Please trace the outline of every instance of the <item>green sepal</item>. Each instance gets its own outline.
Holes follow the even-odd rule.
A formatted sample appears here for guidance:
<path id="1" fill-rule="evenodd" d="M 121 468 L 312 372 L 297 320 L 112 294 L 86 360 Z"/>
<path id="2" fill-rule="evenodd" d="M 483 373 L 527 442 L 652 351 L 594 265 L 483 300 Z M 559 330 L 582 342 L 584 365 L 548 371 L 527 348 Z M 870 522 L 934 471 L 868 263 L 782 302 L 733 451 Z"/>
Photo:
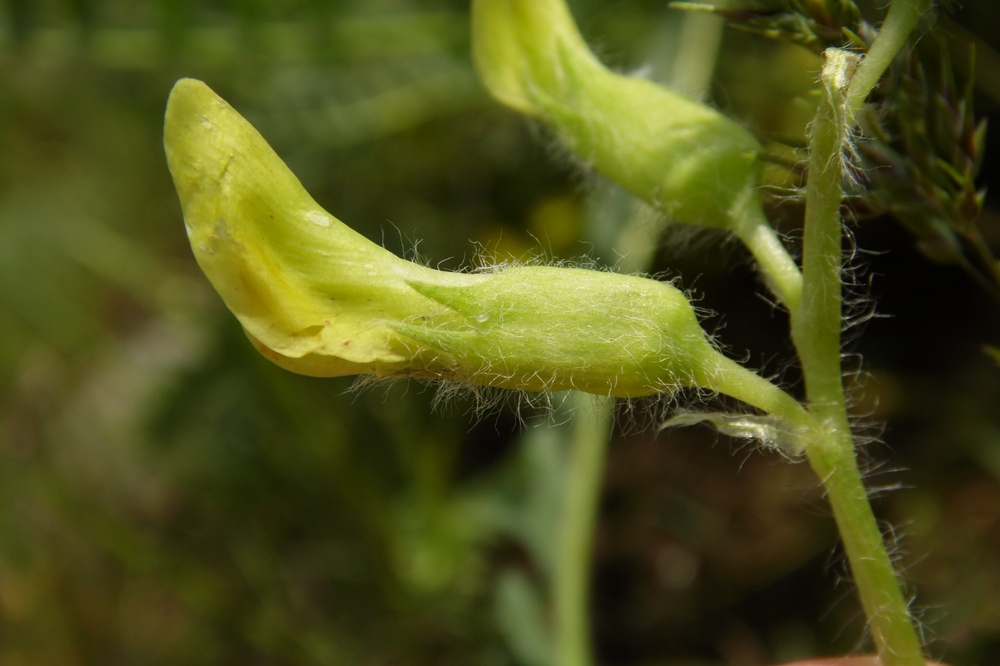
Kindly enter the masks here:
<path id="1" fill-rule="evenodd" d="M 456 360 L 456 380 L 537 391 L 577 390 L 620 397 L 634 397 L 672 391 L 692 384 L 718 353 L 706 337 L 688 300 L 674 286 L 645 278 L 574 268 L 521 266 L 486 275 L 486 279 L 474 285 L 458 286 L 410 282 L 416 292 L 465 317 L 460 324 L 454 320 L 443 325 L 431 319 L 409 320 L 393 327 L 402 335 Z"/>

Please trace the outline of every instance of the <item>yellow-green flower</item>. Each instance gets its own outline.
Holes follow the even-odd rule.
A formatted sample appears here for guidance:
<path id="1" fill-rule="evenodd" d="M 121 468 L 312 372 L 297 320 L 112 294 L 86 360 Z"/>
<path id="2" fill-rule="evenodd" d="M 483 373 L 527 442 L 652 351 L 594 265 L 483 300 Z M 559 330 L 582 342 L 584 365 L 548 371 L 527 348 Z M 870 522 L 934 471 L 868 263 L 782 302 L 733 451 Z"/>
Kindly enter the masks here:
<path id="1" fill-rule="evenodd" d="M 165 142 L 168 164 L 177 188 L 192 249 L 202 269 L 257 348 L 270 360 L 292 371 L 317 376 L 364 374 L 439 378 L 476 384 L 533 391 L 577 390 L 621 397 L 645 396 L 691 385 L 730 394 L 771 412 L 778 404 L 795 411 L 799 406 L 777 388 L 721 355 L 706 337 L 687 298 L 674 286 L 646 278 L 574 268 L 518 266 L 477 273 L 442 272 L 403 260 L 351 230 L 317 204 L 263 138 L 244 118 L 200 81 L 184 79 L 177 83 L 166 106 Z"/>
<path id="2" fill-rule="evenodd" d="M 481 80 L 495 98 L 513 108 L 551 124 L 563 142 L 586 163 L 678 222 L 728 229 L 745 242 L 782 299 L 792 308 L 799 302 L 801 276 L 764 216 L 759 191 L 761 145 L 747 129 L 711 108 L 648 80 L 615 74 L 601 64 L 584 42 L 563 0 L 473 0 L 473 55 Z"/>

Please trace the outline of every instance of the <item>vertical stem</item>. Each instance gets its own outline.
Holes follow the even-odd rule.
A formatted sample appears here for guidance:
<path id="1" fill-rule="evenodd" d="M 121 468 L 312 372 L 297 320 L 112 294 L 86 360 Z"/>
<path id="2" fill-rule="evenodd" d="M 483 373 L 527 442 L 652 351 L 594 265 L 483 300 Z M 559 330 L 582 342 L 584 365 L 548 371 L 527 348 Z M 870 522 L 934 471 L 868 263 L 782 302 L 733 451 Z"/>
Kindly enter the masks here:
<path id="1" fill-rule="evenodd" d="M 841 151 L 843 147 L 842 104 L 842 90 L 834 79 L 850 66 L 846 53 L 829 49 L 823 72 L 824 89 L 812 130 L 803 245 L 803 286 L 800 306 L 792 312 L 792 334 L 804 371 L 811 410 L 818 419 L 825 420 L 836 417 L 845 405 L 840 365 L 842 301 L 842 234 L 840 209 L 842 193 Z"/>
<path id="2" fill-rule="evenodd" d="M 575 408 L 569 444 L 569 459 L 563 496 L 563 507 L 554 574 L 555 666 L 590 666 L 593 662 L 590 638 L 589 613 L 589 588 L 592 547 L 607 445 L 611 435 L 614 399 L 607 397 L 597 397 L 581 393 L 574 393 Z"/>
<path id="3" fill-rule="evenodd" d="M 823 481 L 868 622 L 868 626 L 883 666 L 924 666 L 925 660 L 909 610 L 872 509 L 858 467 L 846 414 L 842 423 L 826 423 L 825 439 L 807 450 L 811 466 Z"/>
<path id="4" fill-rule="evenodd" d="M 823 72 L 824 89 L 811 136 L 803 254 L 803 289 L 801 306 L 792 312 L 792 333 L 803 367 L 811 413 L 820 424 L 816 437 L 805 449 L 813 468 L 823 481 L 883 666 L 922 666 L 925 662 L 908 609 L 867 496 L 857 462 L 842 383 L 841 364 L 842 270 L 842 230 L 840 213 L 842 172 L 841 155 L 850 120 L 845 94 L 854 62 L 850 54 L 830 49 Z"/>
<path id="5" fill-rule="evenodd" d="M 724 21 L 722 17 L 706 13 L 689 12 L 682 14 L 679 42 L 667 85 L 671 88 L 695 99 L 701 99 L 705 97 L 712 80 L 723 33 Z"/>
<path id="6" fill-rule="evenodd" d="M 591 644 L 589 589 L 593 539 L 607 447 L 612 432 L 614 399 L 607 397 L 596 397 L 575 392 L 572 399 L 576 402 L 570 439 L 570 458 L 564 490 L 563 521 L 559 536 L 553 586 L 554 626 L 554 666 L 590 666 L 594 663 Z M 679 63 L 699 62 L 703 64 L 687 75 L 683 82 L 685 93 L 697 97 L 704 93 L 710 83 L 724 22 L 713 17 L 706 21 L 685 16 L 682 31 L 682 48 L 676 56 L 674 72 L 678 71 Z M 621 268 L 626 272 L 647 270 L 653 255 L 649 252 L 639 257 L 625 255 Z M 621 230 L 614 245 L 619 246 L 627 239 L 638 235 L 634 226 L 639 222 L 634 215 L 627 228 Z M 649 238 L 647 245 L 653 246 L 656 238 Z"/>

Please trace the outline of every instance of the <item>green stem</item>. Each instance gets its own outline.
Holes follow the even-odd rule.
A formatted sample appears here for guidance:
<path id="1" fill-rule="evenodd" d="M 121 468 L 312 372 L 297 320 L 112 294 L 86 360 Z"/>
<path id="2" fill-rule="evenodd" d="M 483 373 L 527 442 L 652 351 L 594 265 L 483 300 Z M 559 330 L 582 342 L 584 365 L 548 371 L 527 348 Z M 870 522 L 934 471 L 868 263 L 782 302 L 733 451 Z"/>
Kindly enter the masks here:
<path id="1" fill-rule="evenodd" d="M 771 382 L 736 362 L 719 354 L 715 360 L 715 367 L 708 369 L 705 375 L 695 378 L 697 385 L 709 388 L 719 393 L 735 398 L 768 414 L 779 418 L 802 432 L 802 437 L 808 439 L 808 434 L 814 431 L 817 425 L 812 416 L 795 398 Z"/>
<path id="2" fill-rule="evenodd" d="M 827 85 L 818 108 L 811 139 L 803 244 L 803 290 L 801 306 L 792 312 L 792 334 L 804 371 L 811 408 L 817 417 L 826 419 L 837 414 L 844 403 L 840 361 L 842 302 L 842 234 L 840 210 L 843 178 L 841 158 L 844 130 L 841 104 L 835 97 L 842 97 L 842 91 L 831 83 L 827 71 L 838 67 L 831 56 L 824 68 L 824 81 Z"/>
<path id="3" fill-rule="evenodd" d="M 825 433 L 806 450 L 811 466 L 823 482 L 841 537 L 868 622 L 868 626 L 883 666 L 925 666 L 925 660 L 909 610 L 867 495 L 858 466 L 853 446 L 852 434 L 844 412 L 841 423 L 827 423 Z"/>
<path id="4" fill-rule="evenodd" d="M 694 99 L 704 99 L 712 80 L 721 43 L 725 21 L 722 17 L 706 13 L 686 12 L 681 17 L 681 28 L 678 40 L 677 53 L 672 64 L 667 85 L 671 88 Z"/>
<path id="5" fill-rule="evenodd" d="M 589 588 L 592 547 L 607 447 L 611 434 L 614 400 L 609 397 L 598 397 L 576 392 L 571 397 L 576 402 L 569 445 L 569 459 L 563 496 L 562 522 L 560 527 L 554 573 L 555 666 L 589 666 L 593 663 L 589 625 Z"/>
<path id="6" fill-rule="evenodd" d="M 553 586 L 554 632 L 554 666 L 589 666 L 593 664 L 589 619 L 589 587 L 593 540 L 607 447 L 612 433 L 614 400 L 574 392 L 575 407 L 570 438 L 570 459 L 563 491 L 563 520 L 557 548 Z M 677 73 L 680 63 L 698 62 L 703 64 L 683 79 L 684 92 L 698 98 L 710 84 L 713 68 L 705 63 L 714 64 L 724 23 L 714 17 L 706 21 L 685 17 L 682 30 L 682 47 L 677 54 L 673 71 Z M 653 253 L 647 250 L 638 256 L 626 252 L 623 269 L 627 272 L 648 270 Z M 618 247 L 639 236 L 636 226 L 643 222 L 633 215 L 627 227 L 621 230 L 614 244 Z M 658 233 L 644 243 L 650 250 Z"/>
<path id="7" fill-rule="evenodd" d="M 865 490 L 857 462 L 843 388 L 841 371 L 842 265 L 841 187 L 843 174 L 841 156 L 850 120 L 845 94 L 852 63 L 850 54 L 829 50 L 823 73 L 824 87 L 811 138 L 803 249 L 803 289 L 801 306 L 792 312 L 792 335 L 803 366 L 810 412 L 820 424 L 814 439 L 805 448 L 811 464 L 824 484 L 883 666 L 922 666 L 925 662 L 910 615 Z"/>
<path id="8" fill-rule="evenodd" d="M 932 7 L 934 0 L 893 0 L 885 20 L 879 30 L 878 35 L 854 74 L 846 94 L 848 116 L 852 120 L 897 54 L 902 49 L 922 15 Z"/>
<path id="9" fill-rule="evenodd" d="M 757 263 L 758 269 L 765 277 L 770 288 L 790 311 L 798 307 L 801 299 L 803 275 L 759 207 L 749 206 L 747 210 L 748 219 L 736 229 L 736 233 L 754 257 Z"/>

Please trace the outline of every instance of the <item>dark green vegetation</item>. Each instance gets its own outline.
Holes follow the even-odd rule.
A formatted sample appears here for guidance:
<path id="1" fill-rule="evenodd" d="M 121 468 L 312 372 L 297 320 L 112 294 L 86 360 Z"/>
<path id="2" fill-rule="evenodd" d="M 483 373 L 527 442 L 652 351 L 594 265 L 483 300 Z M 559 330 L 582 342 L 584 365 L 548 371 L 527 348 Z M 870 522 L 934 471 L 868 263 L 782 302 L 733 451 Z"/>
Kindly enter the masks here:
<path id="1" fill-rule="evenodd" d="M 471 263 L 472 240 L 503 256 L 543 251 L 561 259 L 587 254 L 614 263 L 603 242 L 632 208 L 626 196 L 582 177 L 536 128 L 487 100 L 470 68 L 465 1 L 237 2 L 10 1 L 4 5 L 0 73 L 0 664 L 537 664 L 538 638 L 530 597 L 548 579 L 561 464 L 557 431 L 519 427 L 509 407 L 473 419 L 463 398 L 432 414 L 433 392 L 406 383 L 345 395 L 351 380 L 313 380 L 287 374 L 258 357 L 193 263 L 161 148 L 163 104 L 176 77 L 203 78 L 257 125 L 325 208 L 400 254 L 413 252 L 450 268 Z M 843 570 L 833 525 L 810 471 L 719 438 L 704 428 L 658 434 L 641 412 L 623 410 L 621 430 L 612 445 L 596 552 L 595 617 L 599 656 L 613 664 L 765 664 L 812 653 L 849 652 L 861 614 L 847 585 L 831 585 Z M 933 653 L 958 666 L 1000 662 L 1000 368 L 980 347 L 1000 343 L 1000 306 L 959 267 L 942 268 L 924 259 L 937 247 L 884 217 L 855 226 L 858 248 L 884 253 L 860 258 L 858 317 L 871 311 L 870 295 L 891 319 L 871 319 L 856 346 L 870 374 L 858 389 L 856 413 L 890 426 L 872 450 L 874 486 L 903 485 L 876 502 L 881 516 L 905 534 L 903 566 L 916 588 Z M 731 351 L 795 384 L 797 371 L 783 367 L 785 322 L 762 301 L 743 251 L 679 231 L 667 232 L 655 265 L 701 293 L 700 306 L 727 314 L 707 322 Z M 714 100 L 764 138 L 801 136 L 814 107 L 808 95 L 819 61 L 806 49 L 731 31 L 725 34 Z M 625 69 L 668 61 L 679 16 L 658 2 L 574 2 L 581 24 L 608 62 Z M 1000 98 L 1000 58 L 984 46 L 978 52 L 980 113 L 994 111 Z M 955 20 L 984 39 L 996 39 L 1000 17 L 992 2 L 970 0 Z M 1000 245 L 996 203 L 988 199 L 978 226 L 995 251 Z M 772 212 L 792 235 L 801 210 L 795 202 L 774 200 Z M 991 138 L 980 186 L 996 181 L 997 141 Z M 965 71 L 968 35 L 956 29 L 952 57 Z M 909 222 L 919 235 L 927 221 L 916 214 Z"/>

